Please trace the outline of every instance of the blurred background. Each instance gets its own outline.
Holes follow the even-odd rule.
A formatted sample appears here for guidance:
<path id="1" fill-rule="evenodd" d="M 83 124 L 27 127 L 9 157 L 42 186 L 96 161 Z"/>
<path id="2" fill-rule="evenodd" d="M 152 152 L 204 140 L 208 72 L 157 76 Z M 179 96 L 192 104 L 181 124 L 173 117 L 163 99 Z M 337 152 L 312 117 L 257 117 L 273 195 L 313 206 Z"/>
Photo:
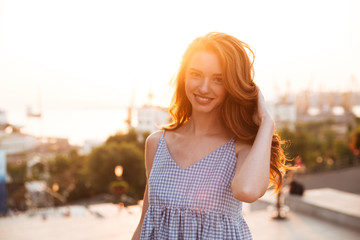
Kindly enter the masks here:
<path id="1" fill-rule="evenodd" d="M 290 193 L 318 202 L 305 207 L 312 210 L 297 209 L 299 214 L 314 213 L 321 207 L 344 215 L 339 232 L 350 239 L 354 235 L 342 229 L 360 229 L 360 160 L 360 14 L 360 2 L 356 0 L 250 1 L 227 0 L 223 1 L 87 1 L 81 0 L 47 1 L 1 0 L 0 5 L 0 214 L 8 218 L 0 218 L 0 235 L 24 239 L 14 230 L 17 222 L 5 222 L 9 217 L 26 216 L 21 221 L 48 220 L 57 214 L 65 217 L 89 214 L 101 218 L 113 211 L 108 205 L 129 209 L 141 201 L 146 181 L 144 166 L 144 142 L 147 136 L 170 119 L 167 110 L 172 94 L 171 82 L 186 46 L 195 38 L 213 31 L 228 33 L 249 44 L 255 53 L 255 82 L 261 87 L 277 126 L 277 131 L 286 141 L 284 145 L 291 164 L 297 166 L 298 170 L 288 175 L 283 194 L 279 197 L 282 209 Z M 122 236 L 127 240 L 136 225 L 141 212 L 133 209 L 134 214 L 122 213 L 115 218 L 124 225 L 122 232 L 114 232 L 114 238 Z M 338 215 L 309 214 L 316 219 L 321 219 L 319 226 L 325 221 L 332 222 Z M 273 195 L 251 209 L 254 211 L 264 205 L 274 205 L 277 200 Z M 325 239 L 314 229 L 315 235 L 306 235 L 290 239 Z M 338 204 L 353 204 L 352 214 L 343 209 L 335 209 Z M 334 203 L 326 205 L 321 201 L 332 199 Z M 66 239 L 77 239 L 71 232 Z M 249 221 L 257 219 L 253 213 Z M 62 210 L 53 213 L 54 207 Z M 85 210 L 73 206 L 85 206 Z M 1 229 L 1 220 L 6 228 Z M 333 225 L 324 225 L 327 230 Z"/>

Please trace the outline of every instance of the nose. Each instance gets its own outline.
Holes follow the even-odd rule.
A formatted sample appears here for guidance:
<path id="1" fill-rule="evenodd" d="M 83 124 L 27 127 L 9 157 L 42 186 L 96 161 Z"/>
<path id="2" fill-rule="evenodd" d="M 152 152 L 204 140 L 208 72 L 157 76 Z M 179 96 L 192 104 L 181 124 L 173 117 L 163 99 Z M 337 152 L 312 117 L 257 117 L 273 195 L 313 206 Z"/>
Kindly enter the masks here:
<path id="1" fill-rule="evenodd" d="M 205 93 L 209 92 L 210 84 L 209 86 L 210 82 L 208 78 L 204 78 L 201 82 L 201 83 L 199 87 L 200 94 L 201 93 Z"/>

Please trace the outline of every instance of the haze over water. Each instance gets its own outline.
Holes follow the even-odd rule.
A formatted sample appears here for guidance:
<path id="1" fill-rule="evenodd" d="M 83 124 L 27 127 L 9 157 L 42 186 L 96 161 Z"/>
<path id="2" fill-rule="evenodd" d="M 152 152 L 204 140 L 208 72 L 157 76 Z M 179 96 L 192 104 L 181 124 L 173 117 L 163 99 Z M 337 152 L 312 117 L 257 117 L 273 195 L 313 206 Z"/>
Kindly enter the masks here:
<path id="1" fill-rule="evenodd" d="M 127 126 L 125 122 L 127 118 L 127 109 L 119 109 L 87 110 L 83 109 L 81 110 L 56 110 L 43 112 L 42 118 L 31 118 L 27 117 L 25 111 L 10 111 L 8 114 L 8 121 L 13 124 L 17 124 L 24 127 L 22 131 L 29 134 L 40 137 L 57 137 L 68 138 L 71 144 L 82 145 L 87 140 L 105 141 L 107 137 L 114 134 L 118 131 L 126 132 Z"/>
<path id="2" fill-rule="evenodd" d="M 226 0 L 222 1 L 167 1 L 163 0 L 145 1 L 100 1 L 70 0 L 58 1 L 36 0 L 5 0 L 0 2 L 0 109 L 5 110 L 11 123 L 25 125 L 30 133 L 40 132 L 35 119 L 26 119 L 25 112 L 28 106 L 43 110 L 42 135 L 69 136 L 72 142 L 82 142 L 80 139 L 95 138 L 123 129 L 126 114 L 111 109 L 122 109 L 133 103 L 137 108 L 146 102 L 149 90 L 154 94 L 153 104 L 168 106 L 171 95 L 169 82 L 174 75 L 186 46 L 196 37 L 212 31 L 226 32 L 249 44 L 255 52 L 255 79 L 267 99 L 273 99 L 279 94 L 307 89 L 314 91 L 339 90 L 360 91 L 360 0 L 320 0 L 288 1 L 284 0 L 264 1 L 257 0 L 251 1 Z"/>

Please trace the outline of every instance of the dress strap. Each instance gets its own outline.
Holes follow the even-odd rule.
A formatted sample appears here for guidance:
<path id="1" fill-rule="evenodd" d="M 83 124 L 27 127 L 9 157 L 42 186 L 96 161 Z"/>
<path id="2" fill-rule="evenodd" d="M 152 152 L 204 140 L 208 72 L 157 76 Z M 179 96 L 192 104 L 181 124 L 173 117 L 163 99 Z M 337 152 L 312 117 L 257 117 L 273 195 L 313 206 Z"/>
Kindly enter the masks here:
<path id="1" fill-rule="evenodd" d="M 166 130 L 165 129 L 162 131 L 161 138 L 163 138 Z"/>

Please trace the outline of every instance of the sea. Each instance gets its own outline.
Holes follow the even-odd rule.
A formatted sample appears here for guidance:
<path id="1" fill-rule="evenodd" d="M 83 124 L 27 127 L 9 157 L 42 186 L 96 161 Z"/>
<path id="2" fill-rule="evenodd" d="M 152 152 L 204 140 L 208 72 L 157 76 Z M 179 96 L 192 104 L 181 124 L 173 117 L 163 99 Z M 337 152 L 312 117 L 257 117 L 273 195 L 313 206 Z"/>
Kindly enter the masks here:
<path id="1" fill-rule="evenodd" d="M 41 117 L 29 117 L 25 111 L 13 110 L 15 111 L 7 111 L 6 114 L 7 122 L 17 126 L 21 126 L 21 132 L 38 137 L 50 137 L 67 138 L 70 144 L 75 145 L 83 145 L 85 141 L 89 140 L 94 141 L 105 141 L 109 136 L 117 133 L 118 132 L 126 132 L 128 128 L 126 121 L 128 118 L 128 112 L 126 108 L 117 108 L 115 109 L 79 109 L 57 110 L 46 110 L 42 112 Z"/>

